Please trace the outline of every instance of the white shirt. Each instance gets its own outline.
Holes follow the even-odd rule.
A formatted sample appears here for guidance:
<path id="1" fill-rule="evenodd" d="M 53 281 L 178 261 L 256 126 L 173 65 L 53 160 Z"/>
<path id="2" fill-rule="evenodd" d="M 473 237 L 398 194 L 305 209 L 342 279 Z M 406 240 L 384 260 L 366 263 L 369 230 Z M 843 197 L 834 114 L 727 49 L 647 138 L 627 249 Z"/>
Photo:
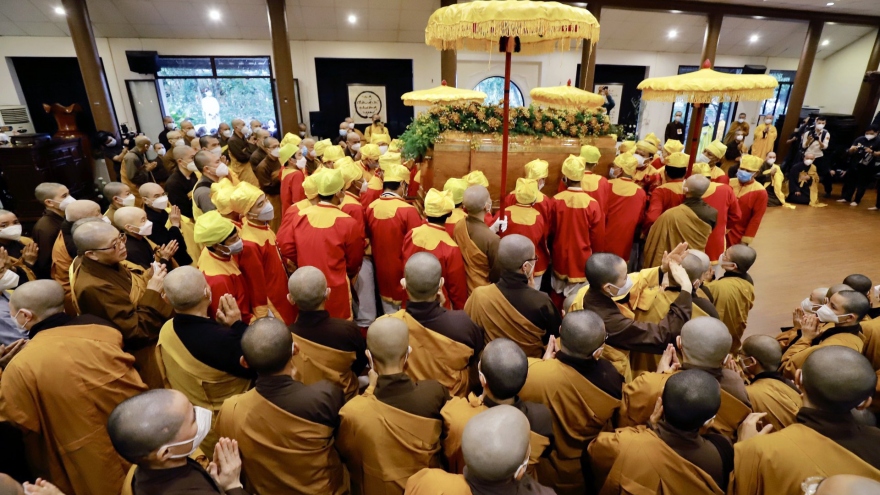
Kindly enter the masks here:
<path id="1" fill-rule="evenodd" d="M 801 147 L 804 149 L 804 153 L 812 153 L 817 158 L 824 156 L 823 150 L 827 148 L 830 140 L 830 133 L 824 129 L 818 132 L 820 138 L 819 140 L 813 139 L 812 132 L 804 134 L 802 138 L 802 143 Z"/>

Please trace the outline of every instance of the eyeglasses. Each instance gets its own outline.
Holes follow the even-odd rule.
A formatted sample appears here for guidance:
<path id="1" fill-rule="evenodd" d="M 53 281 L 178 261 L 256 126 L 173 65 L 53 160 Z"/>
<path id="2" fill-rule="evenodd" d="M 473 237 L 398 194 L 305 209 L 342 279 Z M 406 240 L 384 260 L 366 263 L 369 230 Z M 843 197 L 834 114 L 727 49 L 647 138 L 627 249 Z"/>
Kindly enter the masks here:
<path id="1" fill-rule="evenodd" d="M 125 233 L 120 233 L 119 235 L 113 242 L 110 246 L 103 248 L 96 248 L 90 251 L 101 251 L 106 250 L 117 249 L 125 243 L 126 237 Z"/>

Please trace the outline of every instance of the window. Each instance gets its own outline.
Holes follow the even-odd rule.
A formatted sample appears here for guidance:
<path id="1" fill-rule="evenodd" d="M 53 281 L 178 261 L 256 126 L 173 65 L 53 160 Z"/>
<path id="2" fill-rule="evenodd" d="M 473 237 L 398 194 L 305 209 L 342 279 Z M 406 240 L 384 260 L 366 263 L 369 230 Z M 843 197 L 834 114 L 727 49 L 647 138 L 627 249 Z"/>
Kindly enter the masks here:
<path id="1" fill-rule="evenodd" d="M 157 84 L 164 114 L 170 115 L 178 125 L 185 119 L 192 120 L 198 134 L 214 133 L 221 122 L 230 122 L 236 118 L 260 120 L 264 125 L 271 121 L 276 123 L 274 88 L 269 57 L 159 57 L 160 70 L 157 74 Z"/>
<path id="2" fill-rule="evenodd" d="M 775 92 L 774 97 L 766 100 L 762 103 L 761 110 L 762 115 L 773 115 L 774 124 L 779 116 L 786 113 L 788 103 L 796 71 L 790 70 L 770 70 L 769 75 L 777 79 L 779 84 Z"/>
<path id="3" fill-rule="evenodd" d="M 487 97 L 484 102 L 484 105 L 491 105 L 498 104 L 503 100 L 504 94 L 504 77 L 495 76 L 484 79 L 476 85 L 474 89 L 486 93 Z M 511 80 L 510 87 L 510 107 L 520 107 L 524 106 L 524 99 L 523 94 L 519 87 Z"/>

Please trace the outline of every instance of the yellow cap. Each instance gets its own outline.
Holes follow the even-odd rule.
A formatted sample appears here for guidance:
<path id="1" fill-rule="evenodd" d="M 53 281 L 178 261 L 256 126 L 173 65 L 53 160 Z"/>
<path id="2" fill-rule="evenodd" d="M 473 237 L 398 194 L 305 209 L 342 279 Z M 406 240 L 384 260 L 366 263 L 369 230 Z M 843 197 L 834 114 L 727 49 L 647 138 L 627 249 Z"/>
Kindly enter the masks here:
<path id="1" fill-rule="evenodd" d="M 389 145 L 388 151 L 391 152 L 400 152 L 402 148 L 403 144 L 403 142 L 399 139 L 392 139 Z"/>
<path id="2" fill-rule="evenodd" d="M 322 160 L 323 163 L 334 162 L 344 157 L 344 152 L 341 146 L 335 145 L 337 146 L 331 146 L 325 149 L 323 153 Z"/>
<path id="3" fill-rule="evenodd" d="M 321 157 L 328 148 L 332 146 L 332 142 L 328 139 L 324 139 L 315 143 L 314 148 L 315 153 L 317 157 Z"/>
<path id="4" fill-rule="evenodd" d="M 627 152 L 621 154 L 616 157 L 613 163 L 616 166 L 622 169 L 623 173 L 631 177 L 635 172 L 639 163 L 632 153 Z"/>
<path id="5" fill-rule="evenodd" d="M 264 195 L 263 191 L 259 188 L 245 181 L 241 181 L 234 189 L 230 197 L 230 205 L 233 211 L 243 216 L 247 214 L 259 200 L 260 196 Z"/>
<path id="6" fill-rule="evenodd" d="M 536 159 L 527 163 L 524 167 L 526 178 L 537 180 L 548 177 L 549 173 L 549 164 L 547 161 L 540 159 Z"/>
<path id="7" fill-rule="evenodd" d="M 680 141 L 672 139 L 668 139 L 664 144 L 663 148 L 666 152 L 670 154 L 683 151 L 684 146 Z"/>
<path id="8" fill-rule="evenodd" d="M 710 165 L 707 163 L 699 162 L 695 162 L 692 167 L 692 175 L 703 175 L 709 177 L 711 176 Z"/>
<path id="9" fill-rule="evenodd" d="M 723 144 L 720 140 L 715 140 L 704 148 L 704 150 L 710 153 L 717 159 L 723 158 L 727 150 L 727 146 Z"/>
<path id="10" fill-rule="evenodd" d="M 309 176 L 304 179 L 303 184 L 304 193 L 309 200 L 314 199 L 318 196 L 318 191 L 316 179 L 319 175 L 323 174 L 327 169 L 323 167 L 319 167 Z"/>
<path id="11" fill-rule="evenodd" d="M 475 185 L 481 185 L 488 188 L 489 186 L 489 182 L 487 178 L 483 172 L 479 170 L 476 170 L 469 173 L 461 178 L 467 182 L 468 186 Z"/>
<path id="12" fill-rule="evenodd" d="M 649 142 L 654 145 L 655 148 L 659 148 L 660 144 L 660 141 L 658 137 L 652 132 L 645 136 L 644 140 Z"/>
<path id="13" fill-rule="evenodd" d="M 443 190 L 451 193 L 455 205 L 462 203 L 464 192 L 468 185 L 466 180 L 458 178 L 451 178 L 446 181 Z"/>
<path id="14" fill-rule="evenodd" d="M 380 158 L 381 152 L 377 144 L 363 144 L 359 150 L 362 157 L 367 158 L 372 160 L 376 160 Z"/>
<path id="15" fill-rule="evenodd" d="M 514 192 L 517 203 L 527 205 L 531 205 L 537 200 L 538 190 L 537 181 L 532 179 L 524 178 L 518 178 L 516 184 Z"/>
<path id="16" fill-rule="evenodd" d="M 195 242 L 208 246 L 212 246 L 221 243 L 227 239 L 235 229 L 235 225 L 229 220 L 223 217 L 217 209 L 203 214 L 195 221 L 193 236 Z"/>
<path id="17" fill-rule="evenodd" d="M 757 172 L 763 164 L 764 160 L 763 160 L 757 156 L 745 154 L 741 156 L 740 165 L 740 169 L 752 172 Z"/>
<path id="18" fill-rule="evenodd" d="M 318 195 L 323 196 L 331 196 L 336 194 L 344 188 L 344 179 L 341 171 L 336 169 L 327 169 L 324 173 L 313 175 L 317 189 Z"/>
<path id="19" fill-rule="evenodd" d="M 233 211 L 231 204 L 231 196 L 235 189 L 230 180 L 223 178 L 223 179 L 211 185 L 211 201 L 222 215 L 230 215 Z"/>
<path id="20" fill-rule="evenodd" d="M 391 167 L 393 165 L 402 165 L 401 158 L 401 154 L 397 153 L 386 152 L 385 154 L 380 156 L 379 161 L 379 165 L 382 170 L 386 170 L 387 167 Z"/>
<path id="21" fill-rule="evenodd" d="M 424 212 L 427 217 L 441 217 L 452 212 L 455 207 L 452 193 L 449 191 L 439 191 L 433 188 L 431 188 L 426 195 L 424 201 Z"/>
<path id="22" fill-rule="evenodd" d="M 623 153 L 632 152 L 635 148 L 635 141 L 624 141 L 620 143 L 618 148 L 621 154 Z"/>
<path id="23" fill-rule="evenodd" d="M 688 164 L 690 157 L 689 155 L 679 152 L 675 152 L 677 153 L 673 153 L 666 158 L 666 167 L 675 168 L 686 168 Z"/>
<path id="24" fill-rule="evenodd" d="M 635 146 L 636 150 L 646 152 L 650 154 L 655 154 L 657 151 L 657 146 L 650 142 L 646 140 L 642 140 L 637 142 Z"/>
<path id="25" fill-rule="evenodd" d="M 291 143 L 286 144 L 281 146 L 279 153 L 279 159 L 283 167 L 293 156 L 294 156 L 299 148 L 297 144 Z"/>
<path id="26" fill-rule="evenodd" d="M 295 146 L 299 146 L 302 140 L 298 135 L 287 132 L 284 136 L 280 143 L 282 147 L 288 144 L 291 144 Z"/>
<path id="27" fill-rule="evenodd" d="M 583 145 L 580 150 L 580 157 L 584 159 L 586 163 L 595 164 L 600 160 L 601 154 L 598 148 L 594 146 L 590 145 Z"/>
<path id="28" fill-rule="evenodd" d="M 379 145 L 381 144 L 388 145 L 392 141 L 389 134 L 375 134 L 375 133 L 371 135 L 370 143 Z"/>
<path id="29" fill-rule="evenodd" d="M 569 180 L 578 182 L 582 181 L 585 169 L 585 160 L 579 156 L 569 155 L 570 156 L 564 160 L 562 167 L 562 173 Z"/>
<path id="30" fill-rule="evenodd" d="M 402 182 L 410 180 L 410 170 L 400 164 L 393 164 L 383 168 L 383 182 Z"/>
<path id="31" fill-rule="evenodd" d="M 344 184 L 345 189 L 348 189 L 354 181 L 362 178 L 364 170 L 361 166 L 356 163 L 349 157 L 344 157 L 334 163 L 334 168 L 340 170 L 342 173 L 345 185 Z"/>

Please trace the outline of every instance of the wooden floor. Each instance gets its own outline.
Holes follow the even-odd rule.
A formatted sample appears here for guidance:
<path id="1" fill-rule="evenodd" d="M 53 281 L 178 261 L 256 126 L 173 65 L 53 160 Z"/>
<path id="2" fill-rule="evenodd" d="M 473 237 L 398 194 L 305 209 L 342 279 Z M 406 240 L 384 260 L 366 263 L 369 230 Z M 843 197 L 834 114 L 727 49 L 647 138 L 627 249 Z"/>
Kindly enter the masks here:
<path id="1" fill-rule="evenodd" d="M 750 313 L 746 335 L 757 334 L 777 335 L 781 326 L 791 326 L 793 309 L 816 287 L 825 287 L 842 282 L 843 278 L 852 273 L 861 273 L 870 277 L 875 285 L 880 284 L 880 212 L 866 210 L 875 204 L 875 191 L 868 191 L 858 207 L 838 203 L 840 185 L 836 185 L 833 198 L 821 200 L 829 205 L 823 209 L 797 205 L 796 211 L 780 207 L 768 209 L 752 246 L 757 250 L 758 259 L 750 271 L 756 285 L 756 302 Z"/>

